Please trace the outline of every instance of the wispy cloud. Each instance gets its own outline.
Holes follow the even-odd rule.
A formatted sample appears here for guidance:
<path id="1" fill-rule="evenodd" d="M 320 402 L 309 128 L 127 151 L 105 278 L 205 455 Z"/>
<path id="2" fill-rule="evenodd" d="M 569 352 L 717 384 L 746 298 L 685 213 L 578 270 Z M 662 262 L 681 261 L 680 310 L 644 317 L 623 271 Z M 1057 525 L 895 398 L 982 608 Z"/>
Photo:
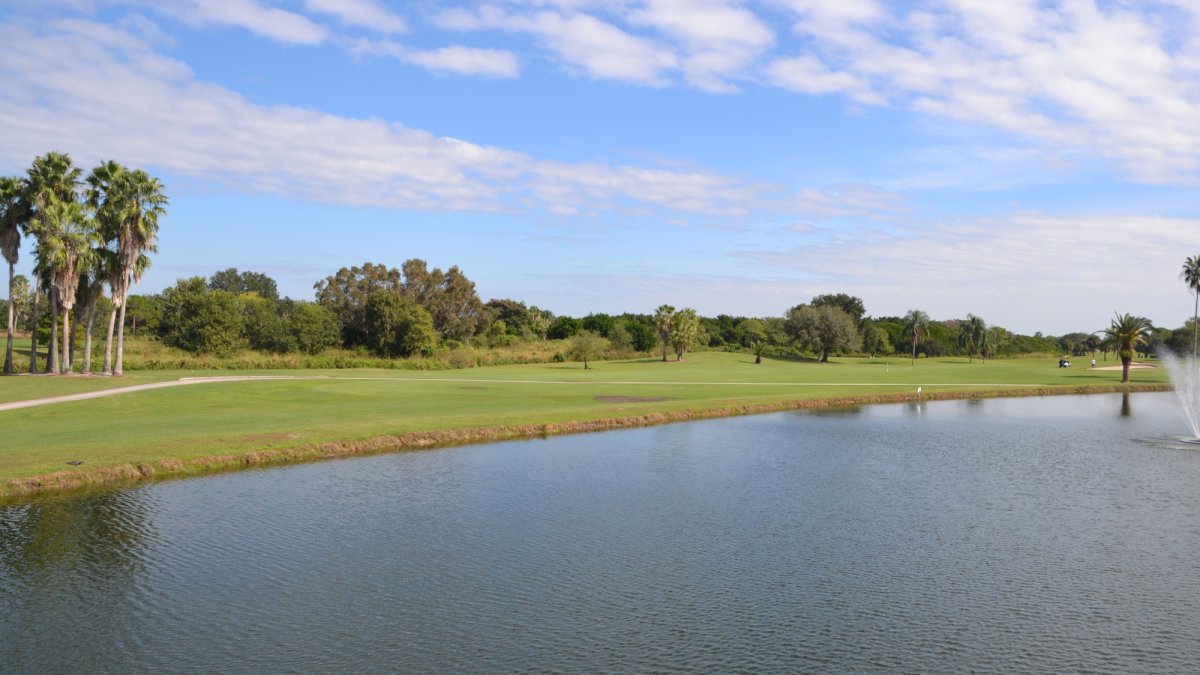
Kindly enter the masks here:
<path id="1" fill-rule="evenodd" d="M 435 20 L 443 28 L 468 31 L 499 30 L 528 34 L 539 38 L 565 64 L 594 78 L 618 80 L 652 86 L 664 86 L 667 82 L 666 72 L 679 66 L 674 52 L 656 44 L 651 40 L 636 36 L 589 14 L 573 12 L 539 11 L 531 14 L 511 13 L 494 5 L 485 5 L 476 10 L 453 9 L 440 13 Z"/>
<path id="2" fill-rule="evenodd" d="M 651 27 L 678 42 L 685 53 L 680 65 L 688 82 L 701 89 L 721 93 L 735 93 L 739 88 L 728 79 L 738 76 L 774 43 L 774 32 L 752 12 L 736 3 L 725 0 L 649 0 L 627 14 L 631 25 Z"/>
<path id="3" fill-rule="evenodd" d="M 1097 4 L 1090 1 L 1052 3 L 1018 0 L 1002 3 L 944 0 L 892 15 L 872 0 L 797 2 L 795 31 L 811 46 L 806 54 L 777 58 L 767 68 L 775 84 L 810 93 L 839 92 L 865 103 L 905 104 L 927 114 L 997 127 L 1053 147 L 1084 149 L 1115 159 L 1137 180 L 1149 182 L 1196 181 L 1200 174 L 1200 88 L 1199 34 L 1175 26 L 1200 26 L 1200 6 L 1190 3 Z M 1162 13 L 1171 4 L 1178 17 Z"/>
<path id="4" fill-rule="evenodd" d="M 186 22 L 196 26 L 217 25 L 238 27 L 268 38 L 286 43 L 312 45 L 324 42 L 330 35 L 327 30 L 304 15 L 275 7 L 263 5 L 253 0 L 170 0 L 157 6 L 162 11 L 169 13 Z"/>
<path id="5" fill-rule="evenodd" d="M 186 65 L 157 53 L 148 41 L 110 26 L 79 20 L 42 26 L 0 25 L 0 82 L 0 117 L 7 132 L 0 139 L 0 159 L 18 167 L 50 146 L 69 151 L 86 162 L 110 157 L 210 180 L 227 181 L 246 189 L 326 202 L 417 210 L 541 211 L 564 214 L 604 211 L 655 211 L 711 217 L 744 218 L 778 210 L 792 211 L 811 194 L 790 195 L 779 187 L 705 169 L 548 161 L 520 152 L 432 134 L 384 120 L 347 118 L 289 105 L 258 105 L 227 89 L 198 80 Z M 829 195 L 812 216 L 834 213 L 838 208 L 861 209 L 860 198 Z"/>
<path id="6" fill-rule="evenodd" d="M 378 41 L 359 39 L 351 43 L 352 52 L 362 55 L 379 55 L 391 57 L 408 64 L 419 66 L 435 72 L 507 78 L 519 76 L 520 66 L 516 55 L 506 50 L 484 49 L 454 45 L 431 50 L 413 49 L 397 42 L 388 40 Z"/>
<path id="7" fill-rule="evenodd" d="M 402 33 L 409 29 L 404 18 L 391 12 L 372 0 L 305 0 L 305 8 L 310 12 L 334 16 L 347 25 L 366 28 L 383 33 Z"/>

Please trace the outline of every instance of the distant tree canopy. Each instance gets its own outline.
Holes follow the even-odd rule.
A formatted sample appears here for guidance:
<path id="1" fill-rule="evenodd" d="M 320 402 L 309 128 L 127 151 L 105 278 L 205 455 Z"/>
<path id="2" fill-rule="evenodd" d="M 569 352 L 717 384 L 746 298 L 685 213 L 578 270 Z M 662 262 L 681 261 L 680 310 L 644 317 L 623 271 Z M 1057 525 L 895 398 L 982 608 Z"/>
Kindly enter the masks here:
<path id="1" fill-rule="evenodd" d="M 207 283 L 209 290 L 222 290 L 237 294 L 248 293 L 256 293 L 259 297 L 269 300 L 275 300 L 279 298 L 277 286 L 275 280 L 263 273 L 251 272 L 240 272 L 232 267 L 212 274 Z"/>
<path id="2" fill-rule="evenodd" d="M 380 354 L 395 357 L 431 354 L 438 345 L 438 338 L 431 315 L 426 309 L 407 299 L 396 290 L 377 290 L 369 295 L 365 312 L 367 335 L 370 347 Z"/>
<path id="3" fill-rule="evenodd" d="M 424 309 L 430 315 L 436 332 L 443 338 L 469 342 L 479 329 L 486 328 L 486 310 L 475 290 L 474 284 L 455 266 L 444 272 L 436 268 L 429 270 L 426 261 L 410 258 L 399 270 L 378 264 L 366 263 L 360 267 L 341 268 L 337 273 L 322 280 L 315 285 L 317 302 L 335 312 L 342 324 L 343 337 L 347 346 L 370 346 L 372 335 L 366 316 L 368 298 L 374 292 L 391 291 L 407 302 Z"/>
<path id="4" fill-rule="evenodd" d="M 864 304 L 860 298 L 843 293 L 819 295 L 813 298 L 809 305 L 813 307 L 834 307 L 840 309 L 852 318 L 856 325 L 860 323 L 866 312 Z"/>
<path id="5" fill-rule="evenodd" d="M 236 293 L 224 290 L 210 290 L 203 276 L 180 280 L 158 297 L 131 296 L 130 309 L 138 308 L 137 316 L 149 317 L 142 326 L 155 332 L 166 343 L 194 353 L 209 353 L 222 356 L 247 348 L 279 353 L 293 352 L 316 353 L 339 342 L 339 325 L 336 316 L 329 310 L 314 303 L 267 299 L 252 293 Z"/>

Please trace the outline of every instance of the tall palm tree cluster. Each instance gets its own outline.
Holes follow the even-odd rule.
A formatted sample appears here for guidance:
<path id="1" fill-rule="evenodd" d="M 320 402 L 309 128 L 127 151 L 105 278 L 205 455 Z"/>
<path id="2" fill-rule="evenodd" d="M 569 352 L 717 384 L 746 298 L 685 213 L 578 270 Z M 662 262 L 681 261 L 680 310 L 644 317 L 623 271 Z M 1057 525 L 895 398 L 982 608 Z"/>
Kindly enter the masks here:
<path id="1" fill-rule="evenodd" d="M 112 304 L 105 344 L 103 373 L 122 375 L 124 313 L 129 291 L 149 265 L 148 253 L 155 252 L 159 221 L 168 203 L 161 182 L 141 169 L 129 169 L 114 161 L 102 162 L 85 177 L 67 154 L 51 152 L 36 158 L 24 176 L 0 177 L 0 248 L 9 267 L 9 298 L 14 298 L 15 270 L 23 237 L 31 237 L 35 244 L 31 340 L 29 373 L 38 373 L 37 330 L 41 289 L 45 288 L 53 318 L 46 372 L 69 373 L 75 369 L 71 315 L 87 323 L 81 372 L 91 373 L 92 327 L 98 299 L 107 284 Z M 14 302 L 9 302 L 4 374 L 13 374 Z M 116 357 L 112 358 L 115 333 Z M 58 338 L 61 319 L 61 345 Z"/>

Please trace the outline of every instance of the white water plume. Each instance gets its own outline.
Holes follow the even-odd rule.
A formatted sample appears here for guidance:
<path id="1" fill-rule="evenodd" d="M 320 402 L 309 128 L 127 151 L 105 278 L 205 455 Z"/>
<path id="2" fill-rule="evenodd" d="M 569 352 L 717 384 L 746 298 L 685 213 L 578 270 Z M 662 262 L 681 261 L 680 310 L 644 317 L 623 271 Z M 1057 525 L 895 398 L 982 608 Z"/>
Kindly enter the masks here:
<path id="1" fill-rule="evenodd" d="M 1184 416 L 1190 428 L 1193 438 L 1200 439 L 1200 365 L 1193 359 L 1181 358 L 1168 350 L 1162 349 L 1160 355 L 1160 359 L 1166 368 Z"/>

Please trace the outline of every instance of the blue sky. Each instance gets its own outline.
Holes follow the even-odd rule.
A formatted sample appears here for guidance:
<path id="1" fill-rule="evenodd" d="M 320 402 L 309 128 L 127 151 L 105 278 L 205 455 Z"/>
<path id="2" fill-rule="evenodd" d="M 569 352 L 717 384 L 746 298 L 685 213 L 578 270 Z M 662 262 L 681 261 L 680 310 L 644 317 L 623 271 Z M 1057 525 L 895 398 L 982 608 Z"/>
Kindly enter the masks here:
<path id="1" fill-rule="evenodd" d="M 871 315 L 898 315 L 917 307 L 942 320 L 974 313 L 1017 332 L 1054 334 L 1102 329 L 1115 311 L 1136 313 L 1173 328 L 1191 316 L 1192 298 L 1177 276 L 1185 256 L 1200 253 L 1200 6 L 1196 0 L 1122 1 L 936 0 L 890 3 L 873 0 L 498 0 L 489 3 L 373 0 L 0 0 L 0 172 L 17 174 L 48 149 L 67 152 L 86 170 L 104 158 L 144 168 L 165 180 L 171 202 L 152 269 L 134 292 L 157 292 L 182 277 L 233 267 L 269 273 L 291 297 L 311 299 L 313 283 L 343 266 L 421 258 L 438 267 L 461 266 L 484 298 L 511 297 L 564 314 L 648 312 L 661 303 L 693 307 L 704 314 L 775 315 L 818 294 L 844 292 L 861 296 Z"/>

